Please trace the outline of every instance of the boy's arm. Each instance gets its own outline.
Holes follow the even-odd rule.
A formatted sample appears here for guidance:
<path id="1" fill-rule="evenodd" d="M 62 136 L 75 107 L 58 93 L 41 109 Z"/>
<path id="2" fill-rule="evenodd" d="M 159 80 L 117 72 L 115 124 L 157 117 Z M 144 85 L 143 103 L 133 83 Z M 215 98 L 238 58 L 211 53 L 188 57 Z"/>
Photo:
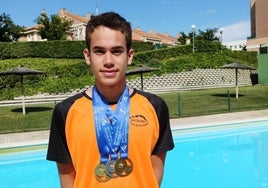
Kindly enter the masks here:
<path id="1" fill-rule="evenodd" d="M 151 155 L 151 159 L 154 172 L 155 175 L 157 179 L 159 187 L 160 187 L 162 181 L 164 170 L 164 166 L 166 154 L 166 152 L 158 154 L 155 155 Z"/>
<path id="2" fill-rule="evenodd" d="M 61 188 L 73 188 L 74 184 L 75 175 L 76 173 L 72 164 L 57 163 L 57 166 L 60 180 Z"/>

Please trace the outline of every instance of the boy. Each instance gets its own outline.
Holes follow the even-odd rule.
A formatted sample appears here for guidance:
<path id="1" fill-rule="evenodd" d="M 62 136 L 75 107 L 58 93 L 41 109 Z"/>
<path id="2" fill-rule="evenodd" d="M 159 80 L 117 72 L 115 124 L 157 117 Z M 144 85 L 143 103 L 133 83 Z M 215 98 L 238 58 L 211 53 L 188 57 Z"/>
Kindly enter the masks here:
<path id="1" fill-rule="evenodd" d="M 87 25 L 86 32 L 86 37 L 87 47 L 84 51 L 84 56 L 87 64 L 91 66 L 93 74 L 95 78 L 95 85 L 91 88 L 84 92 L 76 95 L 58 104 L 55 108 L 52 119 L 47 159 L 58 162 L 57 163 L 61 186 L 64 188 L 70 187 L 89 188 L 106 187 L 126 187 L 131 188 L 156 187 L 160 187 L 162 179 L 166 152 L 174 147 L 169 121 L 168 107 L 163 100 L 155 95 L 140 91 L 127 87 L 126 82 L 126 72 L 127 66 L 131 64 L 135 52 L 131 48 L 131 30 L 130 23 L 119 15 L 113 12 L 109 12 L 96 16 L 92 16 Z"/>

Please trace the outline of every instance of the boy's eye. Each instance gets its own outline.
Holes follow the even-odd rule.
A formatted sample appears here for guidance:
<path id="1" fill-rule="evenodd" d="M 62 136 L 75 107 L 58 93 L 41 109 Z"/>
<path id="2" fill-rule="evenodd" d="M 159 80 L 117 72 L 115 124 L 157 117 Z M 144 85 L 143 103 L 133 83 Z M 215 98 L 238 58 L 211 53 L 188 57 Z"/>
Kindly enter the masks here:
<path id="1" fill-rule="evenodd" d="M 117 50 L 113 50 L 112 53 L 115 55 L 119 55 L 123 53 L 123 51 L 119 49 L 115 49 Z"/>
<path id="2" fill-rule="evenodd" d="M 104 50 L 98 49 L 94 50 L 94 53 L 97 54 L 104 54 L 105 53 Z"/>
<path id="3" fill-rule="evenodd" d="M 113 48 L 115 49 L 111 49 L 110 53 L 116 56 L 118 56 L 122 54 L 123 52 L 124 54 L 124 49 L 118 48 Z M 107 53 L 109 52 L 102 48 L 94 48 L 93 50 L 93 54 L 94 53 L 97 55 L 102 55 L 106 53 Z"/>

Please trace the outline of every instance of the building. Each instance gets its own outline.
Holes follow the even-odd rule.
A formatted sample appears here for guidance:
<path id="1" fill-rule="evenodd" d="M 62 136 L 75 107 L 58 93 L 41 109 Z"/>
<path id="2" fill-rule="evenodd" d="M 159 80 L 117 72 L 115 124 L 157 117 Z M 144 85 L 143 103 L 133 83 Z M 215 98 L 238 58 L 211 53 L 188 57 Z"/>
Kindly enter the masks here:
<path id="1" fill-rule="evenodd" d="M 170 36 L 171 35 L 164 33 L 166 34 L 161 34 L 157 33 L 154 31 L 153 30 L 149 32 L 142 31 L 141 29 L 133 29 L 132 32 L 132 40 L 134 41 L 151 42 L 157 46 L 160 45 L 174 46 L 179 44 L 178 38 Z"/>
<path id="2" fill-rule="evenodd" d="M 222 45 L 223 45 L 228 49 L 232 50 L 233 51 L 240 51 L 245 49 L 246 47 L 247 41 L 246 39 L 244 40 L 238 40 L 226 42 L 223 42 Z"/>
<path id="3" fill-rule="evenodd" d="M 247 50 L 250 51 L 259 51 L 260 46 L 263 45 L 268 44 L 268 1 L 266 0 L 251 0 L 250 3 L 251 24 L 251 36 L 247 41 Z"/>
<path id="4" fill-rule="evenodd" d="M 68 40 L 85 40 L 85 33 L 86 25 L 90 18 L 91 14 L 87 13 L 85 17 L 70 13 L 65 9 L 60 9 L 58 15 L 59 17 L 74 21 L 73 22 L 71 28 L 72 29 L 68 32 L 67 39 Z M 156 31 L 147 32 L 143 31 L 140 29 L 133 29 L 132 32 L 132 40 L 137 41 L 147 42 L 151 42 L 155 44 L 156 46 L 161 45 L 173 46 L 179 44 L 178 39 L 167 34 L 161 34 L 154 32 Z M 36 41 L 42 41 L 41 37 L 38 33 L 38 27 L 40 27 L 40 25 L 34 25 L 36 26 L 27 27 L 24 31 L 22 36 L 20 39 L 21 42 Z"/>
<path id="5" fill-rule="evenodd" d="M 85 40 L 85 31 L 86 25 L 91 16 L 88 12 L 85 17 L 70 13 L 65 9 L 60 9 L 58 15 L 59 17 L 74 21 L 73 22 L 70 31 L 67 35 L 67 39 L 70 40 Z M 35 26 L 28 27 L 24 30 L 23 34 L 20 39 L 21 42 L 38 41 L 42 41 L 41 37 L 38 32 L 38 27 L 42 27 L 39 25 L 33 25 Z M 42 10 L 42 12 L 45 12 L 45 10 Z"/>
<path id="6" fill-rule="evenodd" d="M 89 20 L 91 16 L 90 12 L 89 14 L 88 12 L 85 17 L 84 17 L 74 14 L 67 12 L 67 10 L 65 9 L 60 9 L 58 16 L 62 18 L 63 18 L 74 21 L 73 22 L 71 28 L 69 36 L 68 34 L 68 39 L 71 40 L 85 40 L 85 31 L 87 23 Z"/>
<path id="7" fill-rule="evenodd" d="M 38 27 L 39 29 L 40 25 L 36 25 L 29 27 L 25 28 L 22 35 L 19 40 L 21 42 L 39 41 L 43 41 L 45 39 L 42 39 L 38 32 Z"/>

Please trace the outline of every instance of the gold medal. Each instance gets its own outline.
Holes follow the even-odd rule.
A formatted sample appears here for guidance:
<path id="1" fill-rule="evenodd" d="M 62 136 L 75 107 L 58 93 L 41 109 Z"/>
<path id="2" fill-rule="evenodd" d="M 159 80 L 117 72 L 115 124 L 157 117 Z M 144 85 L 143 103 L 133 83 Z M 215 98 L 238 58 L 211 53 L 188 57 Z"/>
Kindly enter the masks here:
<path id="1" fill-rule="evenodd" d="M 97 180 L 101 182 L 105 182 L 109 180 L 110 178 L 106 173 L 106 165 L 104 164 L 98 164 L 95 168 L 95 176 Z"/>
<path id="2" fill-rule="evenodd" d="M 118 159 L 115 164 L 115 171 L 117 175 L 122 177 L 127 176 L 133 171 L 133 164 L 131 160 L 127 158 L 125 159 Z"/>

